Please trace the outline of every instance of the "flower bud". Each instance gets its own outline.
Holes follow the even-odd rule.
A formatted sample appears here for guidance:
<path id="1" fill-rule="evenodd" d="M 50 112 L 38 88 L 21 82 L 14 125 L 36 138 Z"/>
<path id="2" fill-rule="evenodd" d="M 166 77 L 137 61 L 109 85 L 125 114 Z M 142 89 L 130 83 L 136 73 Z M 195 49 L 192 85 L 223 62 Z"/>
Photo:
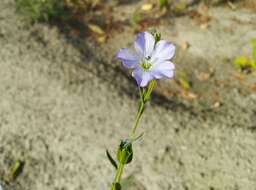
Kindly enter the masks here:
<path id="1" fill-rule="evenodd" d="M 149 31 L 153 36 L 155 39 L 155 43 L 156 43 L 161 40 L 161 33 L 157 32 L 156 29 L 150 29 Z"/>
<path id="2" fill-rule="evenodd" d="M 122 164 L 127 164 L 131 162 L 133 157 L 133 154 L 132 145 L 130 141 L 131 140 L 125 139 L 127 140 L 122 140 L 119 146 L 117 153 L 117 160 Z"/>

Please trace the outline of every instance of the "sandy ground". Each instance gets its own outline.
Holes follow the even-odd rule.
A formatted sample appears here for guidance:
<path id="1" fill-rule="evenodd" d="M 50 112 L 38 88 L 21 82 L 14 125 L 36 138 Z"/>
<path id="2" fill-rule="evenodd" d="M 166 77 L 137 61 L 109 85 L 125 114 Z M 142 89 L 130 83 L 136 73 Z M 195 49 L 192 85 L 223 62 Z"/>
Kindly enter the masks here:
<path id="1" fill-rule="evenodd" d="M 137 93 L 133 80 L 125 75 L 115 61 L 113 67 L 113 57 L 117 49 L 132 42 L 132 35 L 127 32 L 117 35 L 103 47 L 96 47 L 82 40 L 69 39 L 55 27 L 37 24 L 32 27 L 25 24 L 21 16 L 16 14 L 13 0 L 2 0 L 0 6 L 0 82 L 0 182 L 6 190 L 89 190 L 96 189 L 107 190 L 115 172 L 104 155 L 107 147 L 113 154 L 120 139 L 126 137 L 130 130 L 137 106 Z M 196 93 L 214 88 L 220 95 L 221 105 L 214 109 L 205 106 L 205 98 L 189 101 L 179 97 L 163 97 L 157 93 L 144 115 L 141 130 L 146 132 L 143 140 L 135 144 L 135 161 L 125 170 L 125 176 L 133 176 L 136 180 L 129 189 L 144 190 L 256 190 L 256 118 L 256 93 L 246 87 L 255 83 L 255 75 L 246 76 L 246 84 L 241 84 L 232 78 L 226 77 L 231 75 L 232 65 L 228 63 L 222 63 L 224 59 L 231 58 L 238 50 L 244 46 L 252 35 L 253 25 L 249 23 L 240 26 L 240 33 L 235 29 L 233 35 L 226 35 L 218 37 L 225 45 L 212 38 L 208 41 L 209 49 L 204 40 L 208 36 L 216 36 L 212 31 L 218 32 L 218 19 L 215 20 L 211 31 L 199 35 L 195 29 L 186 33 L 186 38 L 192 45 L 188 52 L 179 53 L 175 61 L 180 64 L 180 68 L 187 68 L 188 60 L 192 60 L 190 70 L 193 74 L 193 68 L 207 69 L 209 63 L 216 71 L 215 77 L 207 82 L 195 82 L 193 89 Z M 10 165 L 17 159 L 25 161 L 24 171 L 15 181 L 8 185 L 4 183 L 4 178 L 8 174 Z M 178 18 L 174 29 L 162 26 L 163 36 L 168 37 L 176 31 L 179 35 L 172 39 L 177 43 L 183 41 L 182 34 L 185 30 L 183 22 L 192 23 L 186 18 Z M 215 81 L 225 78 L 231 85 L 216 85 Z M 241 11 L 240 15 L 256 17 L 251 12 Z M 202 66 L 205 61 L 201 61 L 197 68 L 197 60 L 207 60 L 206 66 Z M 164 81 L 164 89 L 171 83 Z M 217 8 L 213 13 L 222 13 Z M 226 56 L 223 56 L 223 50 L 227 50 Z M 127 36 L 126 40 L 116 41 Z M 213 53 L 212 57 L 205 56 Z M 219 65 L 214 64 L 223 60 Z"/>

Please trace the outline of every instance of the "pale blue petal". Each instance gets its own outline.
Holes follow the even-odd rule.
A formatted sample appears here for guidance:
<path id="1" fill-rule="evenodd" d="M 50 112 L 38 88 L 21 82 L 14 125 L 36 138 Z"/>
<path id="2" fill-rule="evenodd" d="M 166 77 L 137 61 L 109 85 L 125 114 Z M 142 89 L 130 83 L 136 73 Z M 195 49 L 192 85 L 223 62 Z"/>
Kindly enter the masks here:
<path id="1" fill-rule="evenodd" d="M 147 32 L 142 32 L 138 34 L 134 43 L 134 47 L 137 52 L 142 56 L 146 58 L 152 55 L 152 54 L 154 47 L 155 43 L 155 39 L 151 33 Z"/>
<path id="2" fill-rule="evenodd" d="M 136 79 L 137 84 L 141 87 L 143 87 L 147 86 L 148 82 L 153 79 L 153 77 L 149 71 L 144 71 L 142 68 L 138 67 L 132 72 L 132 76 Z"/>
<path id="3" fill-rule="evenodd" d="M 135 68 L 139 63 L 139 59 L 137 55 L 133 53 L 128 49 L 126 48 L 122 48 L 122 50 L 121 48 L 117 54 L 117 58 L 121 60 L 124 65 L 129 68 Z"/>
<path id="4" fill-rule="evenodd" d="M 175 50 L 175 46 L 171 43 L 168 42 L 164 40 L 160 40 L 156 45 L 155 49 L 152 54 L 151 60 L 154 65 L 154 63 L 158 63 L 160 62 L 169 60 L 174 56 Z"/>
<path id="5" fill-rule="evenodd" d="M 155 64 L 150 68 L 150 72 L 152 76 L 153 77 L 157 79 L 164 78 L 162 77 L 172 78 L 174 76 L 174 72 L 175 66 L 172 62 L 168 61 L 166 61 L 161 63 Z"/>

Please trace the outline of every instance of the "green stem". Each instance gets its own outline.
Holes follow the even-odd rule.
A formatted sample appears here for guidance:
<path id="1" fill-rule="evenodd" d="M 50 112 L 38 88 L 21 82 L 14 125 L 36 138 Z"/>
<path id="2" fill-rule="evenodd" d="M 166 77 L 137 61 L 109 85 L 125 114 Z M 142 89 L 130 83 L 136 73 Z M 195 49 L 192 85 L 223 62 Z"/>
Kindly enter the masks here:
<path id="1" fill-rule="evenodd" d="M 125 165 L 121 163 L 120 163 L 118 167 L 117 173 L 115 178 L 115 182 L 118 183 L 120 183 L 121 178 L 123 171 Z"/>
<path id="2" fill-rule="evenodd" d="M 118 167 L 114 181 L 112 185 L 111 190 L 118 190 L 114 187 L 116 187 L 115 184 L 118 183 L 120 184 L 121 178 L 124 168 L 125 165 L 121 163 L 120 163 Z"/>
<path id="3" fill-rule="evenodd" d="M 147 90 L 144 88 L 139 88 L 140 96 L 140 102 L 139 107 L 136 118 L 134 128 L 133 126 L 132 131 L 130 137 L 133 139 L 135 137 L 135 133 L 140 121 L 142 115 L 144 111 L 144 107 L 146 103 L 150 98 L 152 92 L 156 84 L 156 80 L 151 80 L 153 81 L 150 81 L 149 85 L 147 89 Z"/>
<path id="4" fill-rule="evenodd" d="M 143 100 L 140 102 L 140 104 L 137 114 L 134 127 L 132 128 L 131 135 L 130 134 L 131 138 L 133 138 L 135 137 L 135 133 L 140 121 L 142 115 L 144 110 L 144 106 L 145 104 Z"/>

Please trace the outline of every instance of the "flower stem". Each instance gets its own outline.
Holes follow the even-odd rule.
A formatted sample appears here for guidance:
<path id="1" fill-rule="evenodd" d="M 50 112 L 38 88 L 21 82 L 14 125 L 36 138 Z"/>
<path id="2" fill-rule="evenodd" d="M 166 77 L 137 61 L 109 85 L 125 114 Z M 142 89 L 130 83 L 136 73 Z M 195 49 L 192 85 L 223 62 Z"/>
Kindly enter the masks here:
<path id="1" fill-rule="evenodd" d="M 120 185 L 121 178 L 124 168 L 125 165 L 121 163 L 118 165 L 118 167 L 114 181 L 112 185 L 111 190 L 116 190 L 116 188 L 115 184 L 119 183 Z"/>
<path id="2" fill-rule="evenodd" d="M 133 126 L 132 131 L 130 137 L 133 139 L 135 137 L 135 133 L 140 121 L 142 114 L 143 114 L 145 105 L 150 98 L 152 92 L 156 84 L 156 80 L 152 80 L 152 82 L 151 80 L 147 89 L 143 88 L 139 88 L 140 96 L 140 100 L 139 107 L 136 118 L 134 128 Z"/>
<path id="3" fill-rule="evenodd" d="M 131 138 L 133 138 L 135 137 L 135 133 L 140 121 L 142 115 L 144 110 L 144 106 L 145 104 L 143 100 L 141 100 L 139 106 L 139 107 L 136 118 L 134 127 L 132 128 L 131 135 L 130 134 Z"/>
<path id="4" fill-rule="evenodd" d="M 134 126 L 133 127 L 130 134 L 130 140 L 136 139 L 135 134 L 136 136 L 136 129 L 138 128 L 139 124 L 140 121 L 145 108 L 145 105 L 150 98 L 152 91 L 156 84 L 156 80 L 152 80 L 149 84 L 148 88 L 140 88 L 139 86 L 140 98 L 139 107 L 137 113 Z M 121 162 L 119 162 L 114 180 L 114 181 L 112 184 L 111 190 L 118 190 L 117 186 L 121 184 L 120 183 L 124 168 L 125 164 L 124 164 Z M 125 159 L 123 155 L 122 157 L 120 160 L 121 160 Z"/>
<path id="5" fill-rule="evenodd" d="M 118 167 L 117 173 L 115 178 L 115 182 L 121 183 L 120 182 L 123 171 L 125 165 L 121 163 L 120 163 Z"/>

